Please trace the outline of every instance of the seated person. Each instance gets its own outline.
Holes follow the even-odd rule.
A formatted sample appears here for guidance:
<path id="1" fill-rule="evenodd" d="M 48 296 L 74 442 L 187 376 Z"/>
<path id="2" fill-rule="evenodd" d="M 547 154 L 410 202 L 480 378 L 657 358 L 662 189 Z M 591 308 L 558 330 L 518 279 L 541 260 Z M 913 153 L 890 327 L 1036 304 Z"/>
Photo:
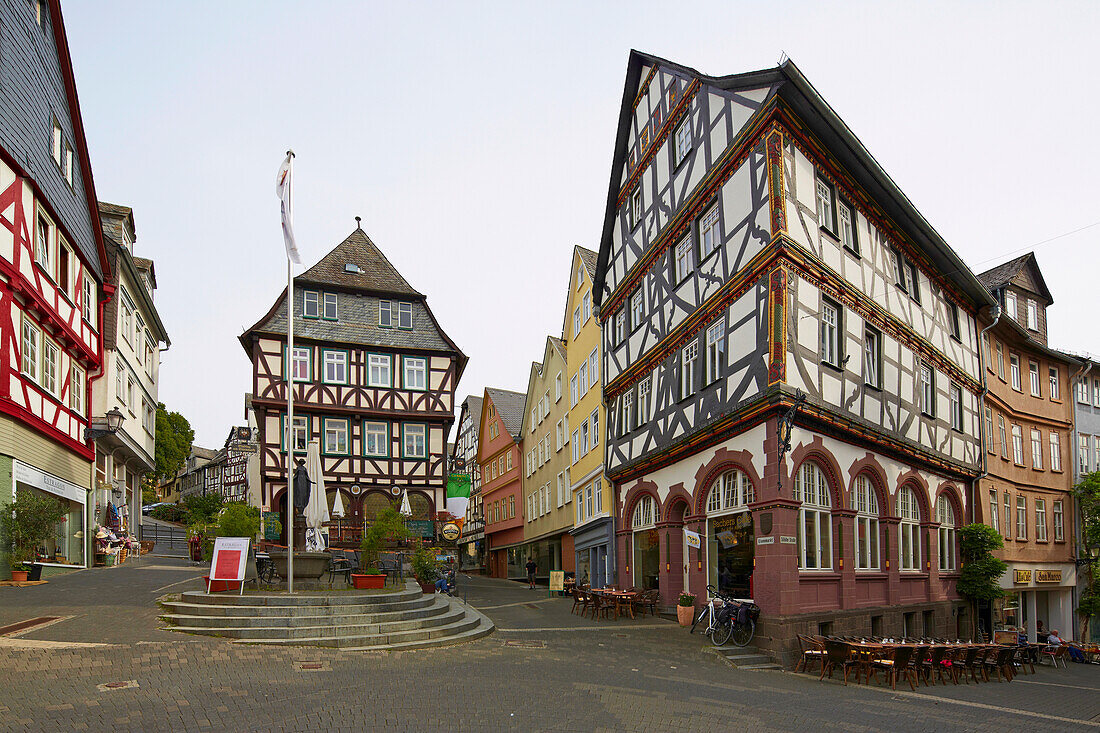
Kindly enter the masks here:
<path id="1" fill-rule="evenodd" d="M 435 585 L 437 592 L 451 594 L 454 588 L 454 574 L 452 570 L 444 573 L 435 581 Z"/>
<path id="2" fill-rule="evenodd" d="M 1046 642 L 1048 644 L 1055 647 L 1063 645 L 1065 642 L 1058 635 L 1059 631 L 1055 629 L 1047 635 Z"/>
<path id="3" fill-rule="evenodd" d="M 1044 629 L 1043 621 L 1039 620 L 1036 624 L 1036 641 L 1041 644 L 1048 643 L 1049 632 Z"/>

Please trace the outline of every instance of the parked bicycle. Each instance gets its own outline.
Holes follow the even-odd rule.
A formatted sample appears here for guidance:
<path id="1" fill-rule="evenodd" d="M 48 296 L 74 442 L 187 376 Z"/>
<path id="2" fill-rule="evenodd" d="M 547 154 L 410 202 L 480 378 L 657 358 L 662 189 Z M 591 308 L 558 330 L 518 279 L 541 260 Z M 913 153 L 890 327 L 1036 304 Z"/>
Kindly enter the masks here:
<path id="1" fill-rule="evenodd" d="M 759 618 L 760 608 L 750 599 L 737 599 L 724 595 L 713 585 L 707 585 L 708 601 L 698 612 L 691 628 L 692 634 L 701 623 L 706 622 L 703 633 L 710 637 L 714 646 L 721 647 L 732 639 L 735 646 L 744 647 L 751 641 L 755 632 L 755 621 Z"/>

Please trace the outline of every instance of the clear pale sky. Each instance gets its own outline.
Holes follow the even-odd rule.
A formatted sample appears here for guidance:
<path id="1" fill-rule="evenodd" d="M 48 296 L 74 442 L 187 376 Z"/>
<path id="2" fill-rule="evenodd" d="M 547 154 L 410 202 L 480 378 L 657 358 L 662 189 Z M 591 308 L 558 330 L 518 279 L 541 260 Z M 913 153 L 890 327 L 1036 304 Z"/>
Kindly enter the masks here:
<path id="1" fill-rule="evenodd" d="M 470 358 L 457 399 L 491 385 L 525 392 L 530 362 L 540 358 L 547 333 L 560 336 L 572 245 L 597 249 L 628 51 L 635 48 L 717 75 L 774 67 L 786 51 L 936 229 L 977 272 L 1034 248 L 1056 302 L 1049 314 L 1051 345 L 1100 354 L 1096 267 L 1100 225 L 1039 245 L 1045 240 L 1100 222 L 1100 150 L 1095 137 L 1100 108 L 1094 88 L 1100 61 L 1100 3 L 927 2 L 603 3 L 131 2 L 64 0 L 63 8 L 99 198 L 134 207 L 138 255 L 155 259 L 159 288 L 155 300 L 173 341 L 162 361 L 160 400 L 192 421 L 198 445 L 220 447 L 231 425 L 243 423 L 243 398 L 251 383 L 251 365 L 236 337 L 266 312 L 287 281 L 273 178 L 287 148 L 296 150 L 295 224 L 307 268 L 352 231 L 355 217 L 411 284 L 424 293 L 442 326 Z"/>

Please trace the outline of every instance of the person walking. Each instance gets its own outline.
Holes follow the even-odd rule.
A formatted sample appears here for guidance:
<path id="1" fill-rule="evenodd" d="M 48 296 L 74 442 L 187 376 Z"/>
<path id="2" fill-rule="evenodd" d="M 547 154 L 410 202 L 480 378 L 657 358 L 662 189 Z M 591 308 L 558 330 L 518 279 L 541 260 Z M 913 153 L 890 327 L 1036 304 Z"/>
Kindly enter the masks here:
<path id="1" fill-rule="evenodd" d="M 537 564 L 531 556 L 525 566 L 527 573 L 529 585 L 529 589 L 535 589 L 535 580 L 537 568 Z"/>

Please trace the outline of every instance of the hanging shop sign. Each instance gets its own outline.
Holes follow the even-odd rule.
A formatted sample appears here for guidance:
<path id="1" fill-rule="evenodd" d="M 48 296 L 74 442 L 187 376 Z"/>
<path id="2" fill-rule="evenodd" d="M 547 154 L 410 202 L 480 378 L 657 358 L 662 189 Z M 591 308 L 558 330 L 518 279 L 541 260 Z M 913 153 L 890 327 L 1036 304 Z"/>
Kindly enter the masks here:
<path id="1" fill-rule="evenodd" d="M 688 547 L 697 549 L 701 548 L 701 537 L 699 533 L 685 529 L 684 534 L 686 541 Z"/>
<path id="2" fill-rule="evenodd" d="M 1018 584 L 1023 584 L 1030 583 L 1032 572 L 1030 569 L 1026 570 L 1016 569 L 1014 572 L 1014 582 Z"/>
<path id="3" fill-rule="evenodd" d="M 448 522 L 442 527 L 441 534 L 444 539 L 451 542 L 455 541 L 459 538 L 461 531 L 457 524 L 453 522 Z"/>
<path id="4" fill-rule="evenodd" d="M 1053 570 L 1035 570 L 1035 581 L 1039 583 L 1060 583 L 1062 579 L 1062 574 L 1060 569 Z"/>

